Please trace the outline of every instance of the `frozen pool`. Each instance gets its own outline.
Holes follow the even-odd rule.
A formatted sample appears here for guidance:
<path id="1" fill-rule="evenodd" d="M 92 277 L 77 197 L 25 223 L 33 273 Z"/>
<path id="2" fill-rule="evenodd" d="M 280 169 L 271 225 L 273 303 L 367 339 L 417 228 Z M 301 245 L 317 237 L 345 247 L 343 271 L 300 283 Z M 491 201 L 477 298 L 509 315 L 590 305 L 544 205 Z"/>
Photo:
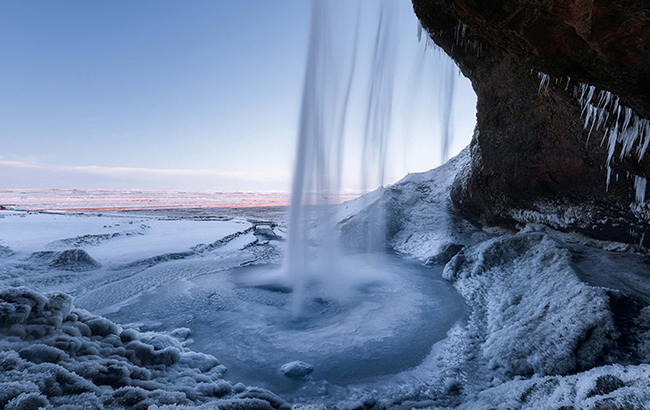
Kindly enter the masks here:
<path id="1" fill-rule="evenodd" d="M 180 281 L 143 294 L 107 317 L 121 324 L 136 323 L 144 330 L 169 331 L 181 327 L 191 328 L 192 349 L 214 355 L 228 368 L 227 379 L 268 388 L 286 398 L 324 394 L 341 386 L 372 384 L 392 375 L 403 374 L 421 365 L 430 354 L 434 345 L 446 337 L 446 333 L 455 322 L 464 317 L 464 301 L 441 276 L 442 267 L 424 265 L 394 254 L 363 254 L 350 256 L 347 261 L 348 271 L 359 276 L 349 297 L 345 302 L 328 296 L 317 287 L 308 288 L 301 316 L 293 315 L 291 292 L 282 287 L 250 285 L 250 278 L 264 275 L 278 267 L 268 265 L 245 267 Z M 306 380 L 292 380 L 280 372 L 280 366 L 293 361 L 302 361 L 313 366 L 314 370 Z"/>

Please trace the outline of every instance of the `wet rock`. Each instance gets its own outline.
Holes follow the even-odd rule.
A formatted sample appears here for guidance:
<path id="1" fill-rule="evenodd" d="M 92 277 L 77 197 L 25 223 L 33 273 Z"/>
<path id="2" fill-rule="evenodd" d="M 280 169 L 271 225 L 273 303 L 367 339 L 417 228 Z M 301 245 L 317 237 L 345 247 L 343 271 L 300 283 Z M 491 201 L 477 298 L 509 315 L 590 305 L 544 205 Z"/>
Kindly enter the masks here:
<path id="1" fill-rule="evenodd" d="M 306 363 L 299 361 L 295 361 L 286 364 L 281 367 L 280 370 L 286 377 L 293 379 L 303 379 L 305 378 L 314 371 L 314 367 Z"/>

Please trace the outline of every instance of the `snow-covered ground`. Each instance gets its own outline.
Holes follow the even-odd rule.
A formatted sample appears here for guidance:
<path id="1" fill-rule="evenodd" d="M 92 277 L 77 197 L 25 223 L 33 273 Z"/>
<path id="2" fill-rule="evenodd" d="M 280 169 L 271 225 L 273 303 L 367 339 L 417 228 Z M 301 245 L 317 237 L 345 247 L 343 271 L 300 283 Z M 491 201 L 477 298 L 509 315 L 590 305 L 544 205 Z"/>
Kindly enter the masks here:
<path id="1" fill-rule="evenodd" d="M 591 240 L 577 234 L 559 232 L 542 225 L 527 225 L 514 232 L 477 227 L 455 214 L 449 200 L 450 184 L 469 159 L 466 151 L 438 169 L 408 176 L 394 185 L 341 205 L 337 210 L 342 242 L 348 247 L 344 267 L 354 279 L 334 292 L 310 287 L 300 316 L 294 316 L 292 293 L 280 283 L 257 280 L 280 272 L 286 231 L 283 212 L 267 208 L 213 212 L 208 209 L 94 213 L 48 213 L 0 211 L 0 408 L 177 408 L 181 406 L 227 409 L 275 409 L 302 406 L 371 409 L 389 408 L 536 409 L 645 409 L 650 398 L 650 254 L 636 246 Z M 368 241 L 386 241 L 387 252 L 361 253 Z M 387 225 L 377 230 L 377 214 L 387 219 Z M 367 239 L 380 231 L 386 237 Z"/>
<path id="2" fill-rule="evenodd" d="M 294 317 L 291 290 L 255 280 L 279 271 L 285 236 L 284 220 L 264 220 L 265 213 L 253 210 L 252 216 L 218 217 L 180 212 L 52 213 L 4 211 L 0 220 L 0 281 L 5 317 L 3 350 L 17 361 L 2 380 L 9 392 L 4 403 L 14 400 L 66 405 L 119 407 L 130 400 L 144 408 L 151 404 L 196 404 L 254 393 L 267 398 L 266 388 L 282 395 L 284 399 L 299 403 L 332 403 L 366 399 L 369 391 L 400 391 L 404 383 L 415 383 L 437 371 L 432 353 L 452 326 L 464 318 L 465 310 L 462 299 L 442 277 L 442 266 L 428 266 L 393 253 L 347 254 L 344 268 L 353 276 L 348 288 L 327 292 L 317 287 L 309 290 L 300 317 Z M 42 366 L 55 367 L 61 375 L 87 387 L 64 389 L 53 394 L 37 387 Z M 27 391 L 15 383 L 25 371 L 37 373 Z M 247 391 L 241 383 L 263 387 Z M 36 334 L 29 333 L 48 324 Z"/>

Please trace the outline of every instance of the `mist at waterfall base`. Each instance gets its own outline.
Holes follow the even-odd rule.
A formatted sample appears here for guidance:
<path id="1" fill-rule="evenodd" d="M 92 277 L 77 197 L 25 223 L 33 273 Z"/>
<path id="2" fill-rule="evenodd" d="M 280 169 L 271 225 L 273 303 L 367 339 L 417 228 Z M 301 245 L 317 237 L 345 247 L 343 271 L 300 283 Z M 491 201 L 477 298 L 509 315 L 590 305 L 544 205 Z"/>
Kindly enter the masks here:
<path id="1" fill-rule="evenodd" d="M 418 26 L 405 27 L 400 23 L 398 3 L 388 0 L 372 3 L 356 1 L 347 2 L 315 0 L 312 5 L 312 19 L 299 125 L 289 218 L 288 242 L 285 261 L 281 269 L 248 279 L 259 285 L 274 284 L 293 291 L 293 313 L 295 319 L 300 318 L 304 302 L 315 290 L 321 298 L 345 305 L 359 296 L 356 290 L 368 283 L 385 281 L 381 273 L 365 272 L 365 277 L 348 263 L 348 253 L 361 252 L 372 258 L 374 253 L 385 251 L 385 213 L 382 206 L 373 206 L 363 233 L 357 240 L 355 249 L 342 249 L 337 226 L 341 218 L 331 199 L 339 193 L 344 182 L 343 165 L 346 147 L 356 144 L 362 148 L 356 162 L 362 191 L 378 190 L 356 200 L 359 207 L 367 208 L 380 195 L 386 181 L 387 151 L 400 144 L 418 144 L 410 138 L 410 127 L 417 119 L 412 115 L 414 104 L 429 104 L 431 113 L 441 113 L 437 120 L 440 129 L 431 128 L 431 138 L 439 139 L 441 160 L 446 161 L 453 136 L 452 107 L 457 69 L 449 58 L 435 51 Z M 399 32 L 411 32 L 411 43 L 420 43 L 415 54 L 400 53 Z M 358 124 L 351 124 L 351 118 L 361 119 Z M 359 57 L 368 55 L 367 61 Z M 406 79 L 398 77 L 409 74 Z"/>

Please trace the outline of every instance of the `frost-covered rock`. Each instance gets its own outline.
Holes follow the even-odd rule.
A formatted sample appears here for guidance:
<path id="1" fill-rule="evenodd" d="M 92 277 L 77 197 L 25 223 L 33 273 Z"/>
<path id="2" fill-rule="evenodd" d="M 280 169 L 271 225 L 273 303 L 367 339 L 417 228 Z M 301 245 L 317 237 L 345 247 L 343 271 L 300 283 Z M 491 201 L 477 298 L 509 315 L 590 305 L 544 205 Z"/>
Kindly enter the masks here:
<path id="1" fill-rule="evenodd" d="M 169 334 L 179 340 L 184 341 L 190 337 L 191 333 L 191 329 L 184 327 L 180 328 L 178 328 L 174 330 Z"/>
<path id="2" fill-rule="evenodd" d="M 587 372 L 566 376 L 551 376 L 511 381 L 483 391 L 456 409 L 463 410 L 524 410 L 570 409 L 601 410 L 608 409 L 617 410 L 621 409 L 640 410 L 647 409 L 650 402 L 650 365 L 629 366 L 613 365 L 596 368 Z"/>
<path id="3" fill-rule="evenodd" d="M 550 237 L 540 234 L 522 234 L 493 239 L 462 251 L 446 265 L 443 276 L 452 282 L 471 307 L 470 331 L 479 344 L 480 354 L 491 368 L 498 368 L 511 375 L 560 374 L 593 367 L 604 355 L 618 335 L 610 305 L 610 299 L 605 289 L 592 287 L 580 281 L 571 267 L 569 252 L 559 247 Z"/>
<path id="4" fill-rule="evenodd" d="M 10 248 L 6 246 L 2 245 L 0 245 L 0 259 L 6 258 L 11 256 L 14 255 L 15 252 Z"/>
<path id="5" fill-rule="evenodd" d="M 64 270 L 81 271 L 93 270 L 101 267 L 101 264 L 93 258 L 85 251 L 81 249 L 70 249 L 56 253 L 51 264 L 52 267 Z"/>
<path id="6" fill-rule="evenodd" d="M 82 249 L 70 249 L 59 252 L 51 251 L 42 251 L 31 254 L 29 258 L 30 261 L 39 263 L 46 264 L 51 268 L 70 271 L 81 272 L 89 271 L 97 269 L 101 267 L 101 264 L 91 257 L 87 252 Z"/>
<path id="7" fill-rule="evenodd" d="M 280 370 L 286 377 L 294 379 L 303 379 L 305 378 L 314 371 L 314 367 L 306 363 L 299 361 L 292 361 L 294 362 L 287 363 L 281 366 Z"/>
<path id="8" fill-rule="evenodd" d="M 284 408 L 284 401 L 266 390 L 235 385 L 223 379 L 224 368 L 214 356 L 191 351 L 184 346 L 178 338 L 168 335 L 150 332 L 142 333 L 132 329 L 125 329 L 106 319 L 73 307 L 71 296 L 60 293 L 44 295 L 23 287 L 0 289 L 0 408 L 29 409 L 43 407 L 64 407 L 68 409 L 87 409 L 120 408 L 146 409 L 152 406 L 177 405 L 199 405 L 213 401 L 221 408 L 243 409 L 252 403 L 261 408 Z"/>

